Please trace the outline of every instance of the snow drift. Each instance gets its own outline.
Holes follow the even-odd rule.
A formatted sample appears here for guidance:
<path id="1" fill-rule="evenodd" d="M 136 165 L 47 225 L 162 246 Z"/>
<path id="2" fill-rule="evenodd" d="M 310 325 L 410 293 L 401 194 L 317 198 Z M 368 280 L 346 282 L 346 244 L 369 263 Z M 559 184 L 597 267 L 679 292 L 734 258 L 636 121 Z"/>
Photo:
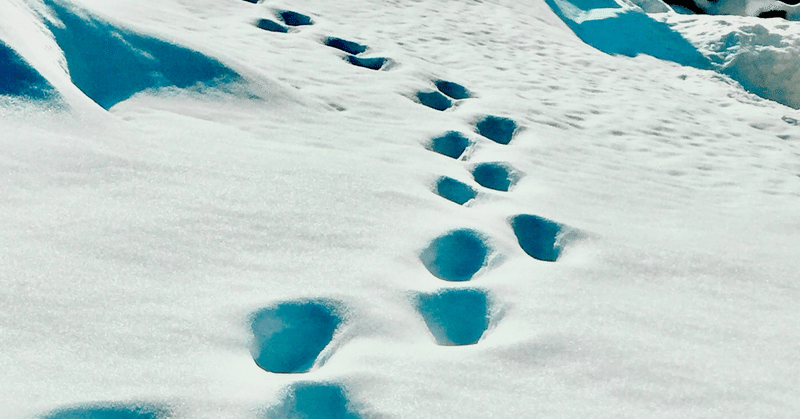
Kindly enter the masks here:
<path id="1" fill-rule="evenodd" d="M 633 56 L 642 54 L 702 69 L 714 69 L 740 83 L 744 89 L 761 97 L 781 103 L 796 109 L 800 108 L 800 66 L 796 59 L 800 46 L 800 40 L 787 22 L 778 19 L 756 20 L 748 17 L 728 16 L 723 17 L 696 15 L 690 17 L 680 16 L 643 5 L 647 9 L 653 9 L 658 13 L 648 16 L 639 7 L 632 8 L 624 3 L 611 0 L 601 4 L 567 0 L 547 0 L 548 4 L 583 41 L 606 53 Z M 739 14 L 747 16 L 758 16 L 753 10 L 769 5 L 755 2 L 748 6 L 733 6 L 733 2 L 714 2 L 715 14 Z M 797 6 L 781 5 L 794 10 Z"/>

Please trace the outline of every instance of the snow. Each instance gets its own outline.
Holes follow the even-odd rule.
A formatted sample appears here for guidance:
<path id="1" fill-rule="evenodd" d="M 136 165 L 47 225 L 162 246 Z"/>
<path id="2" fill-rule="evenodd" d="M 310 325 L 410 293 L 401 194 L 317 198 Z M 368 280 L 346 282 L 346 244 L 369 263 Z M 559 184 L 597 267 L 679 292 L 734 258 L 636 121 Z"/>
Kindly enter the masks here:
<path id="1" fill-rule="evenodd" d="M 800 37 L 795 25 L 781 19 L 759 19 L 748 17 L 706 17 L 703 21 L 702 28 L 688 16 L 673 16 L 668 19 L 675 29 L 689 38 L 695 40 L 695 45 L 714 62 L 718 70 L 740 83 L 745 89 L 760 96 L 786 105 L 796 109 L 800 108 L 800 66 L 797 62 L 796 58 L 800 49 Z"/>
<path id="2" fill-rule="evenodd" d="M 719 2 L 707 0 L 694 0 L 697 5 L 707 13 L 717 15 L 734 15 L 770 18 L 779 17 L 795 21 L 800 19 L 800 8 L 796 5 L 786 4 L 790 1 L 785 2 L 773 0 L 731 0 L 724 2 Z"/>
<path id="3" fill-rule="evenodd" d="M 800 172 L 794 78 L 796 23 L 777 19 L 647 13 L 631 4 L 566 1 L 386 1 L 96 0 L 8 0 L 0 4 L 3 76 L 0 80 L 0 268 L 0 418 L 231 418 L 794 417 L 798 409 L 798 268 Z M 260 28 L 263 18 L 287 29 L 285 34 Z M 445 98 L 450 106 L 440 110 L 420 97 Z M 630 44 L 612 34 L 617 23 L 634 39 Z M 99 49 L 86 49 L 68 37 L 80 35 Z M 26 94 L 43 86 L 54 94 L 41 96 Z"/>
<path id="4" fill-rule="evenodd" d="M 694 46 L 664 23 L 651 18 L 640 10 L 623 8 L 620 4 L 609 0 L 607 7 L 584 10 L 587 6 L 566 0 L 548 0 L 548 4 L 552 7 L 554 12 L 562 18 L 579 37 L 587 43 L 606 53 L 633 56 L 645 54 L 661 59 L 676 62 L 683 65 L 705 69 L 710 67 L 707 58 L 701 55 Z"/>
<path id="5" fill-rule="evenodd" d="M 547 0 L 549 5 L 570 27 L 585 42 L 606 53 L 633 56 L 644 54 L 702 69 L 713 68 L 741 84 L 747 91 L 794 108 L 800 108 L 800 68 L 796 59 L 800 47 L 795 26 L 782 19 L 755 19 L 748 17 L 711 17 L 683 16 L 666 13 L 659 7 L 650 3 L 633 4 L 609 2 L 601 7 L 590 9 L 579 1 L 574 3 L 567 0 Z M 727 11 L 745 16 L 757 16 L 753 13 Z M 736 1 L 713 3 L 724 7 Z"/>

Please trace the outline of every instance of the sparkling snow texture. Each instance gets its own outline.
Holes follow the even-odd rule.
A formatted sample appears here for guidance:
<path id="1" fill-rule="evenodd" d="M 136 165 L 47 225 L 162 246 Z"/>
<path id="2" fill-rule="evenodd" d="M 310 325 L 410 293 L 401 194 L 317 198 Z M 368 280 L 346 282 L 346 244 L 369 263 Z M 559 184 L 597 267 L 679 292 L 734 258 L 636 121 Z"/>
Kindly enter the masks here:
<path id="1" fill-rule="evenodd" d="M 0 5 L 0 303 L 0 417 L 13 419 L 318 418 L 674 418 L 793 417 L 800 411 L 798 286 L 800 235 L 800 132 L 797 23 L 780 19 L 674 14 L 655 2 L 532 1 L 240 0 L 5 0 Z"/>

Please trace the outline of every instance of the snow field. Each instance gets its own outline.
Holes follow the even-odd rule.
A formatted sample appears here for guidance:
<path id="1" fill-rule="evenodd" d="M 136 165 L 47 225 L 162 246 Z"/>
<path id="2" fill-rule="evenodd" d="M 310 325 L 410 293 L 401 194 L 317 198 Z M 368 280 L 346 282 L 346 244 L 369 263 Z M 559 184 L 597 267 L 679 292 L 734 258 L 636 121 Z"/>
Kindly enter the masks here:
<path id="1" fill-rule="evenodd" d="M 69 418 L 74 416 L 161 417 L 164 406 L 176 417 L 566 417 L 783 416 L 796 411 L 794 284 L 796 232 L 792 206 L 799 191 L 791 109 L 753 97 L 718 75 L 645 57 L 610 57 L 584 45 L 543 3 L 467 2 L 307 2 L 299 12 L 314 24 L 293 26 L 282 15 L 297 4 L 210 2 L 111 2 L 83 2 L 98 14 L 184 45 L 206 44 L 203 51 L 246 80 L 242 88 L 143 89 L 101 113 L 90 100 L 66 93 L 69 111 L 6 107 L 3 121 L 4 229 L 2 260 L 7 310 L 2 316 L 4 416 Z M 278 374 L 258 368 L 263 351 L 291 358 L 294 351 L 274 351 L 308 338 L 318 347 Z M 355 55 L 324 45 L 331 36 L 369 46 Z M 287 33 L 263 31 L 259 19 L 282 21 Z M 350 66 L 361 57 L 386 59 L 390 66 Z M 426 105 L 419 92 L 448 100 L 448 107 Z M 441 193 L 443 176 L 463 185 Z M 451 79 L 471 93 L 467 98 L 452 91 Z M 57 79 L 47 78 L 61 92 L 71 89 Z"/>

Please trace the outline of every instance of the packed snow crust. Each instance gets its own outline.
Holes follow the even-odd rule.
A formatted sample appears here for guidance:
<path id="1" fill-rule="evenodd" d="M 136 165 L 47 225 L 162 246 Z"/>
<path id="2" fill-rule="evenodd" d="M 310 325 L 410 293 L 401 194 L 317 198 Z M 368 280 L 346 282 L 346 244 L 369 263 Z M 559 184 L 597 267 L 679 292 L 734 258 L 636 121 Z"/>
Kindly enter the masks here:
<path id="1" fill-rule="evenodd" d="M 778 19 L 650 13 L 629 3 L 559 0 L 304 1 L 180 0 L 7 0 L 0 3 L 0 221 L 0 417 L 13 419 L 318 418 L 556 418 L 793 417 L 800 411 L 797 313 L 800 230 L 796 211 L 800 190 L 800 114 L 794 109 L 797 23 Z M 438 110 L 418 94 L 439 93 L 451 106 Z M 612 37 L 615 22 L 622 24 L 632 43 Z M 269 31 L 265 19 L 286 30 Z"/>

